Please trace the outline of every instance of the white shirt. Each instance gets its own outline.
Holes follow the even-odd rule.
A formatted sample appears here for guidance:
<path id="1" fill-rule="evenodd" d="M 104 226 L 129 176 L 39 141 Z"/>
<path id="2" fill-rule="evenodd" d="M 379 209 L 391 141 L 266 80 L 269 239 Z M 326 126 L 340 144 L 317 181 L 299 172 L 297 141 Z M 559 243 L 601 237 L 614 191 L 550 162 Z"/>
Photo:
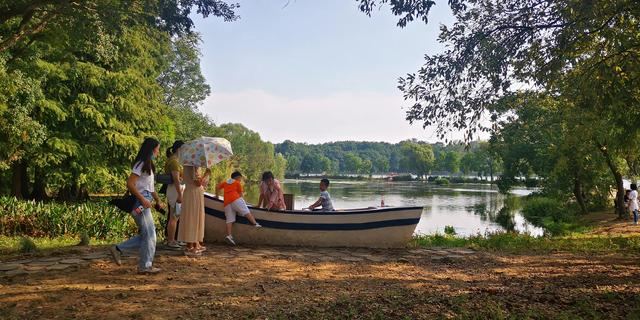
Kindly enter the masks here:
<path id="1" fill-rule="evenodd" d="M 330 195 L 325 189 L 325 191 L 321 191 L 320 195 L 322 208 L 322 211 L 334 211 Z"/>
<path id="2" fill-rule="evenodd" d="M 136 190 L 141 193 L 144 191 L 155 192 L 154 183 L 154 174 L 152 170 L 150 174 L 141 171 L 144 164 L 142 161 L 138 161 L 133 167 L 131 172 L 138 176 L 136 184 Z"/>
<path id="3" fill-rule="evenodd" d="M 631 191 L 629 194 L 629 209 L 630 211 L 637 210 L 639 209 L 638 198 L 638 194 L 637 190 L 631 190 Z"/>

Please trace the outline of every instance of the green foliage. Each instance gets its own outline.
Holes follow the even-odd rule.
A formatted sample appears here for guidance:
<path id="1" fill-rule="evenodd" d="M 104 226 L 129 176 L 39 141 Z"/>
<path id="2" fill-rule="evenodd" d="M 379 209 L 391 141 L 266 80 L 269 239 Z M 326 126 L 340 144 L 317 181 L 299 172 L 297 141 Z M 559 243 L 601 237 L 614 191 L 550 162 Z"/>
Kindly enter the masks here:
<path id="1" fill-rule="evenodd" d="M 433 167 L 435 159 L 432 147 L 430 145 L 407 141 L 401 143 L 402 156 L 400 161 L 401 167 L 405 168 L 405 171 L 414 172 L 419 176 L 423 176 L 429 173 Z"/>
<path id="2" fill-rule="evenodd" d="M 90 237 L 87 232 L 83 232 L 80 237 L 80 242 L 77 244 L 80 246 L 86 246 L 90 244 Z"/>
<path id="3" fill-rule="evenodd" d="M 0 170 L 8 169 L 13 162 L 19 161 L 27 154 L 38 148 L 46 138 L 46 129 L 32 117 L 33 112 L 42 106 L 43 93 L 40 87 L 40 82 L 27 76 L 19 70 L 7 71 L 4 60 L 0 56 Z"/>
<path id="4" fill-rule="evenodd" d="M 556 199 L 552 198 L 534 196 L 527 199 L 523 205 L 522 212 L 526 219 L 535 225 L 543 227 L 547 233 L 554 235 L 560 235 L 579 230 L 581 228 L 573 211 L 569 209 L 563 203 Z"/>
<path id="5" fill-rule="evenodd" d="M 451 235 L 449 236 L 456 235 L 456 233 L 455 228 L 452 226 L 446 226 L 445 225 L 444 230 L 445 235 Z"/>
<path id="6" fill-rule="evenodd" d="M 48 194 L 56 194 L 61 199 L 76 199 L 85 197 L 90 193 L 121 193 L 133 158 L 146 135 L 158 138 L 164 150 L 175 138 L 188 140 L 202 136 L 223 136 L 231 141 L 237 155 L 235 160 L 216 167 L 214 174 L 218 177 L 226 176 L 233 168 L 240 168 L 252 179 L 257 179 L 262 170 L 272 170 L 281 178 L 286 164 L 284 158 L 276 156 L 272 145 L 261 140 L 259 135 L 239 125 L 218 126 L 196 109 L 211 92 L 200 70 L 199 36 L 191 31 L 193 23 L 189 14 L 194 7 L 204 16 L 214 15 L 231 22 L 237 18 L 234 12 L 237 5 L 215 0 L 145 1 L 133 3 L 115 1 L 85 1 L 81 7 L 64 3 L 19 1 L 6 5 L 0 21 L 0 120 L 0 179 L 6 186 L 13 174 L 12 194 L 24 197 L 47 198 Z M 46 17 L 49 21 L 41 28 L 33 28 Z M 33 31 L 18 35 L 18 27 Z"/>
<path id="7" fill-rule="evenodd" d="M 546 217 L 550 217 L 555 221 L 561 221 L 565 216 L 564 212 L 566 211 L 562 204 L 558 200 L 549 198 L 541 197 L 532 197 L 527 200 L 522 209 L 522 213 L 526 216 L 528 220 L 535 223 L 539 222 L 542 218 Z"/>
<path id="8" fill-rule="evenodd" d="M 437 185 L 448 185 L 450 182 L 447 178 L 439 177 L 435 179 L 434 182 Z"/>
<path id="9" fill-rule="evenodd" d="M 447 168 L 455 171 L 459 169 L 459 154 L 465 154 L 459 144 L 444 145 L 440 144 L 431 144 L 413 140 L 392 144 L 381 142 L 360 142 L 348 141 L 336 142 L 313 145 L 288 141 L 275 145 L 275 151 L 282 154 L 287 160 L 287 174 L 292 175 L 303 173 L 355 174 L 368 175 L 375 173 L 399 172 L 417 174 L 423 176 L 430 173 L 432 169 L 438 166 L 434 157 L 434 149 L 443 151 L 456 150 L 453 156 L 455 165 L 444 168 L 443 172 L 454 173 Z M 470 153 L 474 153 L 478 150 L 474 148 Z"/>
<path id="10" fill-rule="evenodd" d="M 444 235 L 431 235 L 415 237 L 413 241 L 415 245 L 427 247 L 443 247 L 447 248 L 464 247 L 480 250 L 497 251 L 515 253 L 524 253 L 528 252 L 549 253 L 562 251 L 580 253 L 609 253 L 617 251 L 625 251 L 632 252 L 636 250 L 640 250 L 640 236 L 623 237 L 574 235 L 570 236 L 544 237 L 535 237 L 525 234 L 521 234 L 510 232 L 502 232 L 485 235 L 476 235 L 468 237 L 459 237 Z"/>
<path id="11" fill-rule="evenodd" d="M 0 197 L 0 235 L 11 236 L 55 237 L 67 235 L 74 236 L 86 235 L 93 238 L 114 238 L 134 234 L 138 231 L 133 220 L 129 218 L 128 214 L 103 201 L 80 203 L 67 203 L 24 201 L 11 197 Z"/>
<path id="12" fill-rule="evenodd" d="M 22 237 L 20 238 L 19 247 L 19 251 L 22 253 L 31 253 L 37 251 L 37 247 L 33 240 L 28 237 Z"/>
<path id="13" fill-rule="evenodd" d="M 536 174 L 544 178 L 543 190 L 546 194 L 566 202 L 575 201 L 584 214 L 596 203 L 603 203 L 612 187 L 616 189 L 616 207 L 619 217 L 623 216 L 623 177 L 627 174 L 633 177 L 639 173 L 640 127 L 640 39 L 637 30 L 640 8 L 635 1 L 563 1 L 541 2 L 536 0 L 478 1 L 459 0 L 448 2 L 456 21 L 452 25 L 441 28 L 439 39 L 447 48 L 444 52 L 425 56 L 425 64 L 418 72 L 399 79 L 399 87 L 410 104 L 406 118 L 411 122 L 422 121 L 424 127 L 435 125 L 441 140 L 451 130 L 466 130 L 468 142 L 479 129 L 492 132 L 504 163 L 503 190 L 507 190 L 511 178 Z M 359 8 L 369 15 L 377 4 L 388 3 L 394 14 L 401 16 L 398 25 L 402 27 L 417 18 L 425 22 L 434 3 L 361 0 Z M 487 111 L 491 115 L 492 127 L 486 127 L 482 120 Z M 472 161 L 468 156 L 462 169 L 466 171 Z M 521 92 L 523 82 L 534 92 Z M 604 169 L 609 171 L 608 182 L 603 179 Z"/>
<path id="14" fill-rule="evenodd" d="M 194 32 L 171 40 L 171 50 L 164 59 L 169 60 L 169 65 L 160 75 L 158 79 L 159 84 L 164 90 L 164 101 L 166 105 L 171 107 L 176 110 L 187 111 L 183 109 L 190 109 L 197 110 L 197 107 L 211 92 L 210 88 L 201 72 L 200 65 L 200 58 L 201 54 L 198 46 L 201 42 L 199 34 Z"/>

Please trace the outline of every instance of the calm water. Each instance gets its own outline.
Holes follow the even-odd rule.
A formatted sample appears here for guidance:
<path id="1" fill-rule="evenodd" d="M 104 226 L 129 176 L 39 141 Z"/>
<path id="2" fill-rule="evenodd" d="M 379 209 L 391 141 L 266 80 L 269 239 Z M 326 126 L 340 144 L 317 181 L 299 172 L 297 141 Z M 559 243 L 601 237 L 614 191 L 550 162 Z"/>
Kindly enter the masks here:
<path id="1" fill-rule="evenodd" d="M 425 234 L 444 233 L 444 226 L 453 226 L 458 234 L 463 236 L 503 230 L 513 230 L 537 236 L 543 234 L 543 230 L 528 223 L 520 213 L 520 198 L 532 191 L 522 188 L 513 190 L 510 195 L 499 194 L 495 186 L 480 184 L 453 184 L 446 186 L 438 186 L 421 182 L 388 182 L 332 181 L 329 189 L 335 209 L 361 208 L 380 205 L 382 198 L 387 206 L 423 206 L 424 208 L 420 222 L 415 230 L 416 234 Z M 308 206 L 317 200 L 319 193 L 318 180 L 284 180 L 285 193 L 293 193 L 295 197 L 295 208 L 300 209 Z M 258 203 L 257 186 L 248 186 L 246 197 L 249 202 Z"/>

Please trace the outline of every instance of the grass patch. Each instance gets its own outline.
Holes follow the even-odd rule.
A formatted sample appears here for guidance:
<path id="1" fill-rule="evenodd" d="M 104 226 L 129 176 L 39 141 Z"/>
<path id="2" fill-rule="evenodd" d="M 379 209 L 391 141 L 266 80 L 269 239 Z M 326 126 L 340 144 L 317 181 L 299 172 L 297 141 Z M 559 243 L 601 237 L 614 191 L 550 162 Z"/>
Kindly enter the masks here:
<path id="1" fill-rule="evenodd" d="M 19 251 L 22 253 L 31 253 L 37 251 L 37 247 L 35 243 L 30 238 L 26 237 L 21 237 L 19 241 Z"/>
<path id="2" fill-rule="evenodd" d="M 574 234 L 566 236 L 534 237 L 529 235 L 523 234 L 503 232 L 485 235 L 478 235 L 467 237 L 458 237 L 451 235 L 427 235 L 415 237 L 413 241 L 413 245 L 424 247 L 438 247 L 453 248 L 457 247 L 471 248 L 479 250 L 500 251 L 513 253 L 526 252 L 539 252 L 543 253 L 564 251 L 577 253 L 621 251 L 640 250 L 640 235 L 620 236 L 610 236 L 594 235 Z"/>

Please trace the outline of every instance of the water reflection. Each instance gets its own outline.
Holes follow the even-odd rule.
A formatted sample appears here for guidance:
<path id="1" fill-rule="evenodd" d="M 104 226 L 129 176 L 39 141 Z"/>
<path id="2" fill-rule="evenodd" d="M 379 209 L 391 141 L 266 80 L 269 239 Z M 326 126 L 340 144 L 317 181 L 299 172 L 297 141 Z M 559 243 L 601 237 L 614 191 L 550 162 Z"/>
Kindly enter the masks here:
<path id="1" fill-rule="evenodd" d="M 416 234 L 425 234 L 444 233 L 444 226 L 453 226 L 458 234 L 463 236 L 507 230 L 528 233 L 535 236 L 543 235 L 543 230 L 530 224 L 521 214 L 520 198 L 532 191 L 522 188 L 516 189 L 509 195 L 501 195 L 494 186 L 479 184 L 454 184 L 447 186 L 436 186 L 422 182 L 396 182 L 332 181 L 329 190 L 333 199 L 334 207 L 343 209 L 379 206 L 382 199 L 388 206 L 423 206 L 424 210 L 420 222 L 416 228 Z M 315 201 L 319 197 L 318 180 L 285 180 L 283 184 L 286 193 L 294 193 L 294 206 L 298 209 L 306 207 Z M 246 199 L 251 203 L 257 203 L 259 194 L 257 185 L 245 185 Z"/>

